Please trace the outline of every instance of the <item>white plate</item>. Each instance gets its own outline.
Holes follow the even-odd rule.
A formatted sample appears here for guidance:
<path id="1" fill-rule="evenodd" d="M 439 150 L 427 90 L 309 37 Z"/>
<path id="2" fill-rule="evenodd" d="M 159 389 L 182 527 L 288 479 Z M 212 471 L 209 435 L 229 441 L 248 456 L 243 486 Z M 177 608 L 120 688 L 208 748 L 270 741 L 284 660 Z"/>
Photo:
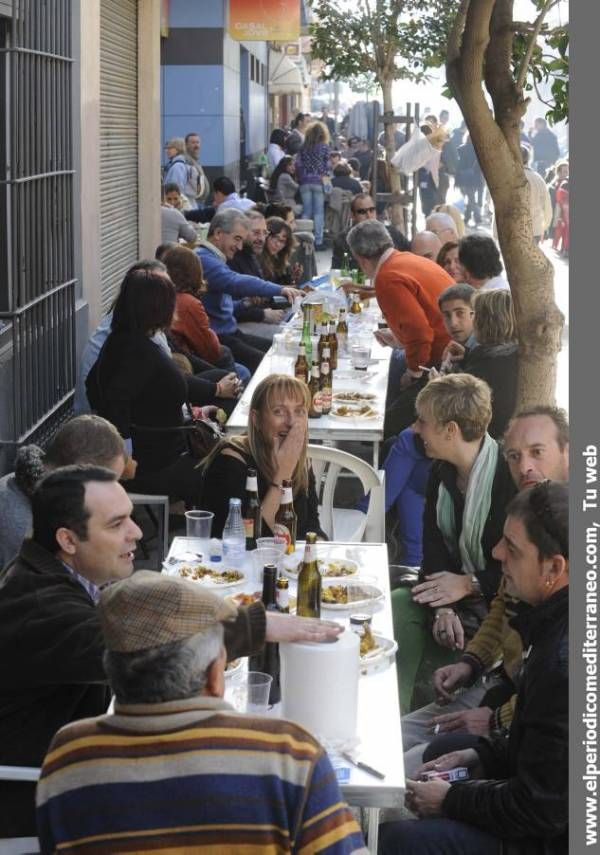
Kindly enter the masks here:
<path id="1" fill-rule="evenodd" d="M 350 559 L 318 559 L 318 563 L 323 579 L 346 579 L 355 577 L 359 570 L 357 562 L 351 560 Z M 298 577 L 299 569 L 302 559 L 296 563 L 292 563 L 289 559 L 284 559 L 283 566 L 283 572 L 290 578 L 296 580 Z M 328 574 L 324 573 L 323 568 L 333 564 L 342 564 L 352 568 L 352 573 L 348 573 L 340 575 Z"/>
<path id="2" fill-rule="evenodd" d="M 195 580 L 191 575 L 184 575 L 180 572 L 183 567 L 187 567 L 194 568 L 200 566 L 208 567 L 216 573 L 221 573 L 225 570 L 235 568 L 228 568 L 224 567 L 220 564 L 218 569 L 207 564 L 200 564 L 200 562 L 192 562 L 183 560 L 172 563 L 163 563 L 163 567 L 165 572 L 170 575 L 176 575 L 205 586 L 216 590 L 220 590 L 237 586 L 244 583 L 246 579 L 245 574 L 241 571 L 235 570 L 240 573 L 240 578 L 234 581 L 219 581 L 213 577 L 207 576 Z"/>
<path id="3" fill-rule="evenodd" d="M 376 410 L 366 414 L 361 414 L 357 413 L 342 415 L 337 412 L 333 407 L 328 415 L 334 418 L 345 421 L 359 420 L 361 421 L 372 420 L 380 417 L 380 413 Z M 341 406 L 345 406 L 343 403 Z"/>
<path id="4" fill-rule="evenodd" d="M 328 603 L 322 600 L 321 607 L 323 609 L 346 611 L 350 610 L 354 611 L 362 607 L 371 605 L 382 599 L 384 595 L 380 588 L 374 585 L 366 583 L 361 583 L 359 579 L 354 582 L 339 583 L 350 589 L 350 600 L 346 603 Z"/>
<path id="5" fill-rule="evenodd" d="M 243 657 L 233 660 L 233 663 L 225 670 L 224 675 L 226 679 L 227 679 L 239 673 L 243 667 Z"/>
<path id="6" fill-rule="evenodd" d="M 399 645 L 396 641 L 374 633 L 373 635 L 378 647 L 368 653 L 364 656 L 360 656 L 360 670 L 361 674 L 375 673 L 387 669 L 393 661 Z"/>
<path id="7" fill-rule="evenodd" d="M 362 392 L 359 390 L 341 390 L 333 394 L 333 401 L 344 404 L 357 405 L 363 402 L 371 404 L 378 398 L 374 393 L 366 392 Z M 351 399 L 344 397 L 348 395 L 359 396 Z"/>
<path id="8" fill-rule="evenodd" d="M 366 380 L 371 380 L 376 376 L 376 372 L 346 369 L 341 369 L 334 371 L 333 377 L 334 381 L 346 380 L 350 380 L 362 382 Z"/>

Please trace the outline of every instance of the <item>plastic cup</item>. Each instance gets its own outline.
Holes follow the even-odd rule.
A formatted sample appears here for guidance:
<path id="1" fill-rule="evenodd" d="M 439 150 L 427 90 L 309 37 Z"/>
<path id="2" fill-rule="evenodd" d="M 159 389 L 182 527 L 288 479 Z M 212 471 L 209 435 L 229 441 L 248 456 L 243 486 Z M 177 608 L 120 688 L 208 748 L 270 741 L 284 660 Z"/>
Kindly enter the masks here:
<path id="1" fill-rule="evenodd" d="M 231 702 L 235 709 L 239 712 L 255 715 L 263 715 L 267 713 L 269 696 L 273 677 L 263 672 L 249 671 L 244 675 L 242 675 L 233 688 L 231 694 Z"/>
<path id="2" fill-rule="evenodd" d="M 251 552 L 252 563 L 255 576 L 255 580 L 257 584 L 262 584 L 263 576 L 264 566 L 268 564 L 274 564 L 277 568 L 278 575 L 280 573 L 283 556 L 283 551 L 277 546 L 266 546 L 259 547 Z M 282 545 L 285 550 L 285 543 Z"/>
<path id="3" fill-rule="evenodd" d="M 352 367 L 357 370 L 365 370 L 368 368 L 370 356 L 370 347 L 363 344 L 353 344 L 350 349 L 350 355 Z"/>
<path id="4" fill-rule="evenodd" d="M 286 352 L 286 348 L 285 333 L 275 333 L 273 336 L 273 352 L 278 355 L 284 355 Z"/>
<path id="5" fill-rule="evenodd" d="M 210 542 L 212 525 L 214 517 L 214 512 L 199 510 L 185 511 L 186 525 L 186 538 L 195 540 L 194 550 L 202 552 L 204 560 L 208 560 L 210 553 Z"/>
<path id="6" fill-rule="evenodd" d="M 276 548 L 283 555 L 285 551 L 286 545 L 284 542 L 276 541 L 274 537 L 260 537 L 256 538 L 257 548 Z"/>

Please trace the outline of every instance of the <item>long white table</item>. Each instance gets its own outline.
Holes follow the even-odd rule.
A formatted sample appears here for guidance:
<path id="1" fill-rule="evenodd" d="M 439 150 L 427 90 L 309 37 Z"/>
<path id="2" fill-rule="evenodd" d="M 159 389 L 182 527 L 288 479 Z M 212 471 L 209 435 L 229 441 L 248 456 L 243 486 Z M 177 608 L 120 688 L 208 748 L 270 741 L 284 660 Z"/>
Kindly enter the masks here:
<path id="1" fill-rule="evenodd" d="M 395 666 L 393 660 L 386 670 L 361 675 L 359 683 L 357 735 L 360 741 L 354 756 L 386 775 L 383 781 L 333 756 L 335 767 L 344 766 L 349 770 L 349 781 L 340 787 L 349 804 L 365 808 L 368 818 L 368 847 L 371 852 L 377 852 L 379 814 L 380 808 L 397 807 L 402 803 L 405 787 L 400 710 Z M 384 600 L 369 608 L 361 607 L 360 611 L 373 613 L 372 629 L 377 633 L 391 639 L 393 634 L 387 550 L 385 544 L 365 543 L 329 543 L 317 543 L 317 554 L 323 557 L 352 559 L 359 564 L 359 575 L 368 576 L 385 594 Z M 245 584 L 221 590 L 223 595 L 243 590 L 249 592 L 260 589 L 249 555 L 240 569 L 247 573 Z M 187 551 L 198 552 L 198 542 L 177 536 L 171 546 L 169 557 L 187 556 Z M 322 610 L 322 618 L 337 620 L 347 627 L 351 608 L 346 611 Z M 296 596 L 296 583 L 290 579 L 290 594 Z M 297 550 L 301 555 L 305 544 L 297 543 Z M 224 564 L 214 565 L 223 569 Z"/>
<path id="2" fill-rule="evenodd" d="M 378 413 L 378 417 L 369 419 L 336 417 L 331 414 L 314 419 L 309 419 L 309 440 L 321 440 L 325 443 L 347 440 L 363 440 L 373 444 L 373 468 L 378 469 L 380 444 L 383 438 L 383 431 L 385 404 L 391 349 L 382 347 L 375 342 L 372 353 L 372 363 L 366 372 L 352 371 L 349 357 L 338 358 L 338 370 L 333 372 L 333 392 L 361 390 L 375 395 L 375 399 L 370 403 Z M 271 374 L 281 373 L 293 376 L 295 357 L 276 354 L 272 347 L 264 358 L 255 372 L 233 412 L 229 418 L 225 427 L 226 432 L 232 434 L 246 433 L 247 428 L 251 398 L 258 383 Z M 339 376 L 340 372 L 352 372 L 352 379 L 345 379 Z"/>

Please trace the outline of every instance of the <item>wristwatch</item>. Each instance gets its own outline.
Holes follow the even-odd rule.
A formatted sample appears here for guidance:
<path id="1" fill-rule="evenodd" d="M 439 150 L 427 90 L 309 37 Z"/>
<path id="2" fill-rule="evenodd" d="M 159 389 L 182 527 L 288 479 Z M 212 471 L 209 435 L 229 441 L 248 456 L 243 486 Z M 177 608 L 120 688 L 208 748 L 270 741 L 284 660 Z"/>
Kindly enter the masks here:
<path id="1" fill-rule="evenodd" d="M 476 576 L 477 575 L 472 574 L 470 578 L 471 578 L 471 584 L 472 586 L 471 590 L 471 594 L 481 595 L 482 593 L 481 587 L 479 581 Z"/>

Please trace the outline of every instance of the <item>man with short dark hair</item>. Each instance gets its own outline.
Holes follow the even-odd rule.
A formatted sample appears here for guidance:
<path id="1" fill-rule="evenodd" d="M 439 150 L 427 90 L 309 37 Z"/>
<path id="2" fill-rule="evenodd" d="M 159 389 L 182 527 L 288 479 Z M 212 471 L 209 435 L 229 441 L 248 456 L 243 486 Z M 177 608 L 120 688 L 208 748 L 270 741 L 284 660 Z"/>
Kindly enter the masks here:
<path id="1" fill-rule="evenodd" d="M 499 251 L 495 241 L 491 237 L 478 234 L 471 234 L 462 238 L 459 242 L 459 261 L 464 270 L 465 282 L 478 290 L 505 289 L 509 288 L 508 281 L 501 275 L 503 268 Z"/>
<path id="2" fill-rule="evenodd" d="M 255 202 L 250 199 L 240 197 L 236 191 L 233 181 L 225 176 L 217 177 L 213 182 L 213 203 L 218 213 L 219 212 L 229 208 L 234 208 L 243 212 L 255 207 Z"/>
<path id="3" fill-rule="evenodd" d="M 40 839 L 44 852 L 74 847 L 100 832 L 105 851 L 118 851 L 125 839 L 127 848 L 148 851 L 154 848 L 229 852 L 245 850 L 305 853 L 323 851 L 336 855 L 365 852 L 360 832 L 341 796 L 328 756 L 315 739 L 300 726 L 282 719 L 240 715 L 223 699 L 226 653 L 223 644 L 223 626 L 235 620 L 236 610 L 222 598 L 191 581 L 142 571 L 102 592 L 98 608 L 106 649 L 105 668 L 116 697 L 114 713 L 69 725 L 56 734 L 43 769 L 37 796 Z M 84 741 L 86 746 L 83 767 L 77 748 Z"/>
<path id="4" fill-rule="evenodd" d="M 349 270 L 358 269 L 358 265 L 348 246 L 347 235 L 352 226 L 364 221 L 376 219 L 376 208 L 374 200 L 368 193 L 359 193 L 353 197 L 350 205 L 351 221 L 351 226 L 334 240 L 331 264 L 331 269 L 342 269 L 345 255 Z M 410 250 L 410 244 L 403 234 L 393 225 L 389 223 L 386 227 L 395 249 L 402 251 Z"/>
<path id="5" fill-rule="evenodd" d="M 102 661 L 104 648 L 96 606 L 101 588 L 110 582 L 128 577 L 133 569 L 133 556 L 142 532 L 131 518 L 132 503 L 112 471 L 90 465 L 59 468 L 41 480 L 32 497 L 33 537 L 24 541 L 21 551 L 0 582 L 0 764 L 39 767 L 56 730 L 72 721 L 104 713 L 111 698 Z M 226 628 L 226 647 L 231 658 L 252 653 L 269 640 L 321 640 L 338 632 L 327 624 L 294 618 L 282 623 L 283 615 L 266 615 L 261 606 L 240 610 L 234 623 Z M 35 834 L 34 787 L 31 783 L 0 782 L 0 837 Z"/>

